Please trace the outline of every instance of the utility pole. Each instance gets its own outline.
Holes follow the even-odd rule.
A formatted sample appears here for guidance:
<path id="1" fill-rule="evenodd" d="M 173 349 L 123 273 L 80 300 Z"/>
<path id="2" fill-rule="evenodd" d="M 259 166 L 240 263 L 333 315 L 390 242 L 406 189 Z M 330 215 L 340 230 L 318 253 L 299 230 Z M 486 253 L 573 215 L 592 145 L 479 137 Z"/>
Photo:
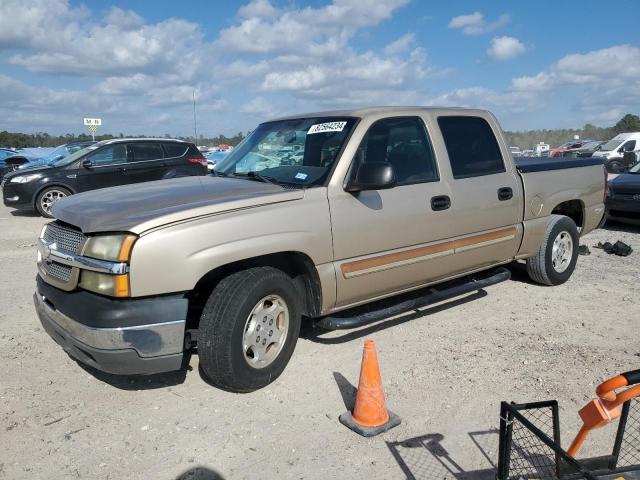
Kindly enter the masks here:
<path id="1" fill-rule="evenodd" d="M 194 136 L 195 142 L 194 142 L 197 146 L 197 128 L 196 109 L 195 91 L 195 87 L 193 90 L 193 111 L 194 131 Z"/>

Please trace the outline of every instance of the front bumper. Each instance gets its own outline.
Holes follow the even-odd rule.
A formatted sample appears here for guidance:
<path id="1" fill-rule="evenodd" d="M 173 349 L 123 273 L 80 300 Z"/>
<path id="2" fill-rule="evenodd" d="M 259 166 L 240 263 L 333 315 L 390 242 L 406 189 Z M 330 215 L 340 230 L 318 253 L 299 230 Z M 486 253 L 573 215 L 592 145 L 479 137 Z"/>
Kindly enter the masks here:
<path id="1" fill-rule="evenodd" d="M 187 299 L 182 295 L 175 295 L 141 299 L 113 300 L 83 291 L 65 292 L 48 285 L 38 278 L 37 292 L 33 295 L 36 310 L 44 329 L 70 356 L 83 363 L 108 373 L 117 374 L 150 374 L 177 370 L 182 367 L 184 355 L 184 341 L 187 307 Z"/>
<path id="2" fill-rule="evenodd" d="M 607 199 L 606 206 L 606 213 L 608 218 L 636 223 L 636 222 L 640 223 L 640 200 L 616 198 L 615 193 L 613 196 Z"/>
<path id="3" fill-rule="evenodd" d="M 29 191 L 30 185 L 26 186 L 23 184 L 13 184 L 7 181 L 3 181 L 2 188 L 3 202 L 5 206 L 18 209 L 33 209 L 33 192 Z"/>

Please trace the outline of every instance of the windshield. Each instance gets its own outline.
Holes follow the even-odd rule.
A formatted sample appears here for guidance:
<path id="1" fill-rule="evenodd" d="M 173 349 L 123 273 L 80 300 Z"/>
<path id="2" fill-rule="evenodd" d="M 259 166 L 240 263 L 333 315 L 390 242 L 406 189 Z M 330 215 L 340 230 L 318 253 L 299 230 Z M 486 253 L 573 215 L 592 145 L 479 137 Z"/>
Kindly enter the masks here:
<path id="1" fill-rule="evenodd" d="M 70 164 L 84 155 L 102 145 L 99 144 L 101 143 L 97 143 L 76 151 L 70 155 L 57 161 L 52 164 L 52 166 L 57 167 L 65 166 Z"/>
<path id="2" fill-rule="evenodd" d="M 61 156 L 65 157 L 71 153 L 70 149 L 65 145 L 63 145 L 56 148 L 49 154 L 45 157 L 47 160 L 54 159 Z"/>
<path id="3" fill-rule="evenodd" d="M 615 149 L 621 145 L 627 137 L 617 136 L 605 143 L 600 149 L 602 151 L 611 151 Z"/>
<path id="4" fill-rule="evenodd" d="M 271 180 L 279 183 L 304 186 L 317 186 L 323 183 L 331 170 L 344 143 L 356 122 L 356 118 L 338 117 L 319 117 L 268 122 L 260 125 L 223 159 L 219 160 L 216 169 L 217 174 L 256 177 L 267 177 Z"/>

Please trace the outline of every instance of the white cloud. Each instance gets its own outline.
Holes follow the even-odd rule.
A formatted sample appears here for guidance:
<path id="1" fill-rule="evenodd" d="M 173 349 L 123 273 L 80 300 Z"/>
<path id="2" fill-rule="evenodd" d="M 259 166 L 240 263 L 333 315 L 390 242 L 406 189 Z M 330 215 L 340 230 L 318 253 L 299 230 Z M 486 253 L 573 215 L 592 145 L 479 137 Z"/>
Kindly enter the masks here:
<path id="1" fill-rule="evenodd" d="M 394 11 L 408 3 L 408 0 L 390 0 L 386 2 L 375 0 L 334 0 L 330 4 L 320 7 L 291 8 L 280 12 L 279 16 L 265 15 L 271 5 L 267 2 L 254 1 L 241 9 L 241 21 L 239 25 L 232 26 L 221 31 L 217 43 L 222 50 L 232 52 L 286 54 L 300 54 L 304 53 L 313 55 L 338 54 L 357 29 L 374 26 L 391 17 Z"/>
<path id="2" fill-rule="evenodd" d="M 474 12 L 470 14 L 453 17 L 449 23 L 448 27 L 451 29 L 461 29 L 465 35 L 479 35 L 493 31 L 505 25 L 510 22 L 510 15 L 504 14 L 499 17 L 493 22 L 487 22 L 485 19 L 483 14 L 479 12 Z"/>
<path id="3" fill-rule="evenodd" d="M 526 51 L 524 44 L 516 38 L 508 36 L 502 36 L 498 37 L 494 37 L 491 42 L 490 46 L 487 50 L 487 54 L 492 60 L 501 61 L 512 59 Z"/>
<path id="4" fill-rule="evenodd" d="M 431 105 L 464 106 L 491 109 L 502 119 L 507 119 L 510 126 L 524 129 L 559 126 L 578 126 L 589 122 L 608 126 L 618 120 L 626 113 L 640 110 L 640 48 L 628 45 L 619 45 L 584 53 L 569 54 L 561 58 L 546 69 L 534 75 L 513 78 L 507 89 L 501 90 L 477 86 L 455 89 L 428 99 L 425 103 Z M 556 108 L 565 113 L 561 119 L 550 122 L 541 114 Z"/>
<path id="5" fill-rule="evenodd" d="M 280 12 L 267 0 L 253 0 L 248 4 L 243 6 L 239 8 L 238 15 L 241 17 L 248 18 L 255 17 L 268 18 L 275 17 Z"/>
<path id="6" fill-rule="evenodd" d="M 522 91 L 540 91 L 549 90 L 563 86 L 574 85 L 601 87 L 608 91 L 622 89 L 635 95 L 640 95 L 640 48 L 629 45 L 619 45 L 582 54 L 574 54 L 566 55 L 546 70 L 535 75 L 514 78 L 512 82 L 512 89 Z"/>
<path id="7" fill-rule="evenodd" d="M 259 117 L 264 119 L 277 116 L 278 111 L 274 105 L 268 101 L 263 97 L 259 96 L 254 98 L 240 107 L 240 112 L 245 113 Z"/>
<path id="8" fill-rule="evenodd" d="M 409 49 L 415 42 L 415 35 L 409 33 L 402 36 L 396 40 L 385 46 L 383 51 L 385 55 L 390 56 L 397 55 Z"/>
<path id="9" fill-rule="evenodd" d="M 65 0 L 29 0 L 23 1 L 7 0 L 0 3 L 0 48 L 18 50 L 10 58 L 9 62 L 35 72 L 46 72 L 76 75 L 107 74 L 119 74 L 131 72 L 153 73 L 171 69 L 175 71 L 192 72 L 201 60 L 197 52 L 203 50 L 202 33 L 197 24 L 178 19 L 170 19 L 154 24 L 146 24 L 137 13 L 113 7 L 103 19 L 94 19 L 85 7 L 73 8 Z"/>
<path id="10" fill-rule="evenodd" d="M 416 48 L 414 34 L 407 33 L 386 46 L 380 51 L 358 51 L 351 46 L 351 39 L 357 34 L 391 17 L 395 10 L 406 4 L 408 0 L 395 0 L 383 3 L 376 0 L 334 0 L 325 6 L 300 8 L 283 7 L 276 16 L 262 14 L 266 2 L 253 2 L 241 9 L 241 14 L 236 24 L 221 31 L 216 44 L 223 50 L 233 51 L 236 55 L 251 54 L 260 59 L 252 64 L 242 60 L 236 60 L 216 73 L 216 78 L 228 79 L 230 69 L 244 75 L 250 87 L 266 94 L 284 93 L 296 100 L 319 106 L 359 105 L 369 103 L 396 103 L 400 101 L 416 101 L 418 92 L 425 89 L 424 81 L 431 76 L 445 74 L 446 70 L 428 66 L 423 48 Z"/>

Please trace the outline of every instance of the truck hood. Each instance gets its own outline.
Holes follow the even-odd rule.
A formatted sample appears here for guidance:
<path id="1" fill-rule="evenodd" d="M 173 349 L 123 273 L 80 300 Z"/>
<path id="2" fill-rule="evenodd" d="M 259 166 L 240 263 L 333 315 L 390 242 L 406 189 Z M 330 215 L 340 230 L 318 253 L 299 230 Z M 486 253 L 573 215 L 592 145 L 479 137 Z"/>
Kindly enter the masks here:
<path id="1" fill-rule="evenodd" d="M 305 195 L 302 189 L 288 190 L 276 185 L 242 179 L 196 176 L 176 179 L 156 181 L 102 189 L 70 196 L 59 201 L 53 206 L 52 212 L 55 218 L 79 228 L 85 233 L 127 231 L 140 234 L 147 230 L 178 221 L 235 210 L 300 199 Z"/>

